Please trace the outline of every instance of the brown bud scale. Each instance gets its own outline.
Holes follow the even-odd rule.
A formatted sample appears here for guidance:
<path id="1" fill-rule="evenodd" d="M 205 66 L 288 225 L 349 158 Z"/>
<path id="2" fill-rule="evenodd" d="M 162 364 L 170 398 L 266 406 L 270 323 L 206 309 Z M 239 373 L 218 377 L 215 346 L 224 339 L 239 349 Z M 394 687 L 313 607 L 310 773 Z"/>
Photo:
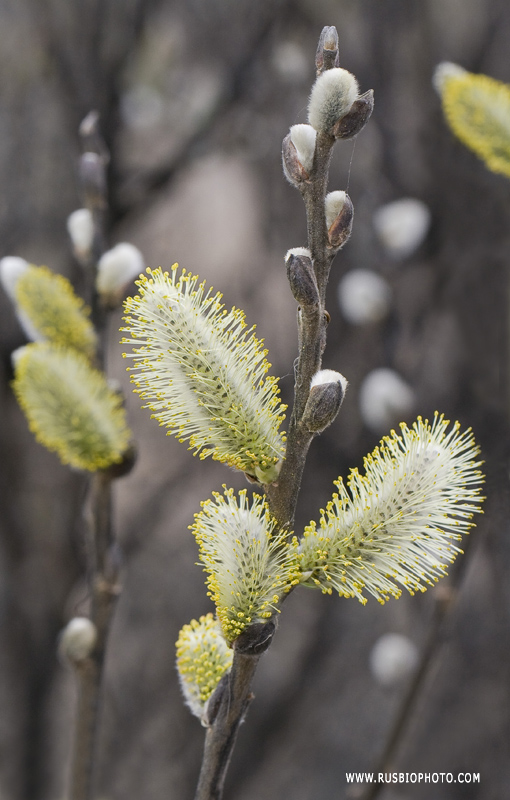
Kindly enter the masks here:
<path id="1" fill-rule="evenodd" d="M 352 201 L 347 194 L 346 199 L 342 209 L 333 222 L 328 231 L 328 236 L 331 246 L 335 248 L 340 248 L 345 244 L 351 235 L 353 222 L 354 211 Z"/>
<path id="2" fill-rule="evenodd" d="M 333 128 L 332 133 L 336 139 L 348 139 L 357 135 L 364 127 L 368 121 L 373 111 L 374 104 L 373 89 L 360 96 L 355 100 L 348 113 L 339 119 Z"/>
<path id="3" fill-rule="evenodd" d="M 284 173 L 289 182 L 298 188 L 300 184 L 309 179 L 309 175 L 301 163 L 298 157 L 296 148 L 292 141 L 290 132 L 284 139 L 282 145 L 282 160 Z"/>
<path id="4" fill-rule="evenodd" d="M 317 306 L 319 302 L 319 295 L 315 276 L 311 259 L 306 256 L 290 254 L 287 260 L 287 274 L 292 293 L 296 301 L 304 308 L 308 307 Z"/>

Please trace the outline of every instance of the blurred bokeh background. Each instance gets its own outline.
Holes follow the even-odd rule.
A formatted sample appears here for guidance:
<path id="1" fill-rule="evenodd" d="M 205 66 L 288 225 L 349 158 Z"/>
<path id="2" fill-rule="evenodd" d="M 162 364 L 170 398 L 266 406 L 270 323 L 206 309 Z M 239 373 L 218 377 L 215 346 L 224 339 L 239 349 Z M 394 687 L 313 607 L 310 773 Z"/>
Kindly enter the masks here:
<path id="1" fill-rule="evenodd" d="M 491 173 L 448 132 L 431 79 L 436 65 L 444 59 L 510 83 L 510 5 L 504 0 L 60 0 L 0 0 L 0 256 L 17 255 L 67 275 L 79 290 L 83 280 L 66 235 L 66 216 L 83 204 L 78 176 L 79 122 L 95 108 L 110 151 L 108 233 L 110 244 L 128 240 L 140 248 L 148 265 L 169 267 L 176 261 L 223 292 L 226 304 L 242 307 L 265 340 L 285 398 L 290 401 L 296 348 L 295 303 L 287 287 L 283 257 L 288 248 L 305 245 L 305 217 L 300 195 L 282 177 L 280 148 L 290 125 L 305 121 L 317 39 L 324 24 L 338 27 L 341 65 L 356 74 L 362 90 L 375 89 L 375 114 L 357 140 L 336 146 L 329 188 L 348 190 L 355 207 L 354 235 L 333 264 L 329 304 L 331 320 L 324 366 L 341 371 L 351 383 L 339 419 L 312 445 L 298 515 L 298 531 L 328 502 L 334 479 L 356 465 L 393 424 L 438 411 L 473 428 L 486 462 L 486 512 L 473 532 L 454 589 L 457 599 L 440 628 L 426 678 L 392 762 L 396 769 L 420 772 L 480 772 L 480 785 L 387 786 L 379 797 L 502 800 L 510 785 L 509 653 L 510 551 L 508 516 L 508 271 L 510 267 L 510 182 Z M 192 798 L 201 757 L 203 730 L 182 704 L 174 664 L 174 643 L 181 625 L 211 609 L 189 527 L 201 501 L 224 483 L 242 488 L 245 479 L 212 463 L 199 461 L 149 419 L 128 387 L 119 343 L 120 312 L 112 316 L 108 373 L 123 383 L 140 454 L 134 471 L 116 485 L 116 528 L 122 560 L 122 590 L 111 634 L 105 682 L 97 795 L 104 800 Z M 10 389 L 10 353 L 25 341 L 7 297 L 0 291 L 1 402 L 0 429 L 0 796 L 6 800 L 65 800 L 75 699 L 72 673 L 56 658 L 57 634 L 70 617 L 86 608 L 82 508 L 87 482 L 34 442 Z M 447 581 L 423 595 L 367 606 L 301 589 L 288 598 L 271 651 L 262 658 L 247 723 L 241 728 L 224 800 L 328 800 L 350 796 L 345 771 L 371 771 L 382 753 L 411 676 L 392 673 L 385 681 L 373 666 L 373 648 L 383 634 L 398 633 L 422 653 Z M 383 278 L 383 309 L 361 323 L 340 280 L 360 268 Z M 381 208 L 408 197 L 417 202 L 398 207 L 381 223 Z"/>

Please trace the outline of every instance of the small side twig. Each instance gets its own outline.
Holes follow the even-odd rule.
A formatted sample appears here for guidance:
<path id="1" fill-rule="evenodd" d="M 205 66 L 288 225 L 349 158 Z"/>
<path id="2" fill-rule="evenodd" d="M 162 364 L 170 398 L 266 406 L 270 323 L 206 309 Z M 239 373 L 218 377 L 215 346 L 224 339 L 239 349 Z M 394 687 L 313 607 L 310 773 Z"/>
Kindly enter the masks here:
<path id="1" fill-rule="evenodd" d="M 114 555 L 114 542 L 112 500 L 112 481 L 129 469 L 130 456 L 126 455 L 125 463 L 94 473 L 90 479 L 88 510 L 88 534 L 85 540 L 88 578 L 91 600 L 90 620 L 95 630 L 95 644 L 88 657 L 73 662 L 78 686 L 78 696 L 70 800 L 91 800 L 93 795 L 94 766 L 96 762 L 96 745 L 100 706 L 102 677 L 105 660 L 107 640 L 116 599 L 120 592 L 117 561 Z M 95 287 L 96 265 L 106 248 L 107 189 L 106 172 L 109 159 L 109 154 L 98 128 L 99 115 L 94 111 L 89 113 L 80 126 L 80 135 L 84 152 L 80 162 L 80 175 L 85 203 L 92 216 L 94 227 L 94 239 L 89 259 L 84 265 L 87 282 L 87 294 L 91 302 L 93 322 L 97 333 L 98 343 L 96 357 L 97 366 L 104 370 L 107 332 L 107 310 L 102 304 Z"/>
<path id="2" fill-rule="evenodd" d="M 88 657 L 74 663 L 78 687 L 78 703 L 76 717 L 74 749 L 71 783 L 71 800 L 90 800 L 92 793 L 93 770 L 101 685 L 106 649 L 106 643 L 116 598 L 118 594 L 117 568 L 111 556 L 113 540 L 111 506 L 111 478 L 106 474 L 97 473 L 91 480 L 91 497 L 90 532 L 87 544 L 87 554 L 90 572 L 90 580 L 92 597 L 90 618 L 95 628 L 97 637 L 93 651 Z"/>

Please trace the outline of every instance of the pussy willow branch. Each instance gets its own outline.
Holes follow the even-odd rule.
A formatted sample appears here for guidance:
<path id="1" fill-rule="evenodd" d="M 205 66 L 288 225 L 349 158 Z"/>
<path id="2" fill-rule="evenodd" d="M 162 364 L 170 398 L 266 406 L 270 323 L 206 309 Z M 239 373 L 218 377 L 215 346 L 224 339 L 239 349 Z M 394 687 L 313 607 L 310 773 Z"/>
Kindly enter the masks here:
<path id="1" fill-rule="evenodd" d="M 296 373 L 294 400 L 287 439 L 286 455 L 277 484 L 267 488 L 270 510 L 282 527 L 292 530 L 301 481 L 307 455 L 313 436 L 301 423 L 309 393 L 311 379 L 320 368 L 326 341 L 327 313 L 325 307 L 325 297 L 331 262 L 334 255 L 329 244 L 325 215 L 325 200 L 329 169 L 334 139 L 326 134 L 318 134 L 312 175 L 309 181 L 304 182 L 302 189 L 307 219 L 308 247 L 311 253 L 319 292 L 319 303 L 312 307 L 298 310 L 299 351 Z"/>
<path id="2" fill-rule="evenodd" d="M 307 218 L 308 244 L 314 264 L 319 292 L 319 302 L 313 307 L 298 311 L 298 326 L 299 348 L 296 372 L 294 400 L 287 437 L 286 455 L 277 484 L 266 487 L 270 511 L 282 528 L 292 531 L 297 501 L 307 454 L 314 435 L 305 428 L 301 421 L 308 397 L 312 377 L 319 370 L 326 341 L 327 314 L 325 307 L 325 298 L 330 266 L 334 253 L 329 244 L 325 215 L 325 201 L 329 169 L 334 139 L 326 134 L 318 134 L 312 175 L 302 188 Z M 195 800 L 220 800 L 229 763 L 239 727 L 250 702 L 251 682 L 260 656 L 240 654 L 234 645 L 234 656 L 232 668 L 228 678 L 228 690 L 223 691 L 218 699 L 219 708 L 214 720 L 207 731 L 201 771 Z"/>
<path id="3" fill-rule="evenodd" d="M 115 473 L 108 471 L 94 473 L 90 480 L 89 497 L 89 527 L 86 545 L 87 572 L 91 602 L 90 618 L 97 630 L 97 640 L 93 651 L 88 658 L 74 664 L 78 686 L 78 703 L 76 717 L 70 800 L 91 800 L 93 793 L 94 766 L 96 757 L 96 744 L 100 705 L 101 686 L 108 635 L 116 598 L 119 592 L 117 568 L 112 555 L 114 542 L 112 508 L 112 481 Z M 95 232 L 93 251 L 86 269 L 88 280 L 88 294 L 92 308 L 92 320 L 98 335 L 97 366 L 104 369 L 105 358 L 107 313 L 101 305 L 95 289 L 95 266 L 105 247 L 104 223 L 106 208 L 106 192 L 105 171 L 107 155 L 104 149 L 94 174 L 81 175 L 86 204 L 93 216 Z M 84 122 L 80 131 L 85 151 L 91 153 L 93 146 L 98 145 L 95 150 L 104 148 L 97 130 L 97 116 L 89 115 Z"/>

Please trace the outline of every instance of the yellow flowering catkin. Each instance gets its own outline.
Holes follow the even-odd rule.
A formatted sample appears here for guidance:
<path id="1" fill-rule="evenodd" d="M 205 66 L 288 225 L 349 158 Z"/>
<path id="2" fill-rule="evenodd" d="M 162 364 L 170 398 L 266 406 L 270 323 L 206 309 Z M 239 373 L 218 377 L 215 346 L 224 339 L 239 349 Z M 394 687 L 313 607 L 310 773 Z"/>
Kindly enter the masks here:
<path id="1" fill-rule="evenodd" d="M 83 300 L 76 295 L 70 282 L 64 277 L 53 272 L 46 267 L 29 266 L 16 283 L 15 295 L 19 310 L 24 314 L 42 339 L 83 352 L 89 358 L 93 356 L 96 346 L 96 335 Z"/>
<path id="2" fill-rule="evenodd" d="M 454 133 L 460 141 L 478 155 L 491 171 L 510 177 L 510 86 L 482 74 L 473 74 L 459 69 L 458 73 L 446 74 L 439 86 L 446 120 Z"/>
<path id="3" fill-rule="evenodd" d="M 83 470 L 96 471 L 121 461 L 130 441 L 130 435 L 120 397 L 109 388 L 103 373 L 91 367 L 85 356 L 75 351 L 46 343 L 28 344 L 17 357 L 13 390 L 28 420 L 30 428 L 38 441 L 52 451 L 56 452 L 63 463 Z"/>
<path id="4" fill-rule="evenodd" d="M 192 529 L 200 548 L 200 558 L 208 577 L 209 596 L 214 601 L 223 634 L 228 642 L 233 642 L 250 624 L 267 620 L 279 611 L 278 607 L 285 594 L 295 585 L 299 583 L 299 572 L 294 551 L 287 542 L 286 533 L 278 530 L 276 522 L 270 515 L 267 503 L 261 495 L 254 495 L 250 504 L 245 489 L 236 497 L 232 489 L 224 489 L 224 496 L 214 492 L 214 499 L 202 502 L 202 511 L 196 515 Z"/>
<path id="5" fill-rule="evenodd" d="M 182 628 L 176 643 L 177 657 L 177 667 L 181 688 L 187 704 L 194 715 L 201 718 L 205 710 L 208 699 L 216 688 L 223 675 L 230 669 L 234 652 L 227 645 L 221 634 L 220 627 L 217 621 L 210 612 L 197 620 L 193 620 Z"/>
<path id="6" fill-rule="evenodd" d="M 250 474 L 263 484 L 276 481 L 284 451 L 285 437 L 278 431 L 284 416 L 285 406 L 281 405 L 276 377 L 265 376 L 270 366 L 265 357 L 267 353 L 251 329 L 247 329 L 243 312 L 235 308 L 229 312 L 221 302 L 221 294 L 205 290 L 205 283 L 198 283 L 198 278 L 184 271 L 178 276 L 176 263 L 170 274 L 161 270 L 147 270 L 148 276 L 141 276 L 138 282 L 140 294 L 125 301 L 127 327 L 123 328 L 133 338 L 124 338 L 122 343 L 132 345 L 132 352 L 123 354 L 132 360 L 132 380 L 140 397 L 144 398 L 154 417 L 182 442 L 189 441 L 190 447 L 203 458 L 207 456 Z"/>
<path id="7" fill-rule="evenodd" d="M 365 475 L 352 469 L 346 488 L 341 478 L 336 483 L 338 490 L 322 513 L 319 526 L 313 521 L 306 529 L 302 542 L 295 542 L 302 571 L 302 583 L 317 586 L 328 594 L 335 590 L 342 596 L 355 597 L 365 604 L 364 590 L 383 602 L 391 596 L 398 597 L 404 587 L 410 592 L 423 591 L 446 573 L 447 567 L 461 551 L 455 542 L 473 526 L 472 516 L 481 510 L 480 484 L 484 481 L 476 458 L 479 452 L 470 429 L 461 434 L 458 422 L 447 431 L 449 423 L 441 416 L 436 415 L 431 425 L 419 417 L 411 429 L 401 423 L 401 434 L 392 431 L 364 461 Z"/>

